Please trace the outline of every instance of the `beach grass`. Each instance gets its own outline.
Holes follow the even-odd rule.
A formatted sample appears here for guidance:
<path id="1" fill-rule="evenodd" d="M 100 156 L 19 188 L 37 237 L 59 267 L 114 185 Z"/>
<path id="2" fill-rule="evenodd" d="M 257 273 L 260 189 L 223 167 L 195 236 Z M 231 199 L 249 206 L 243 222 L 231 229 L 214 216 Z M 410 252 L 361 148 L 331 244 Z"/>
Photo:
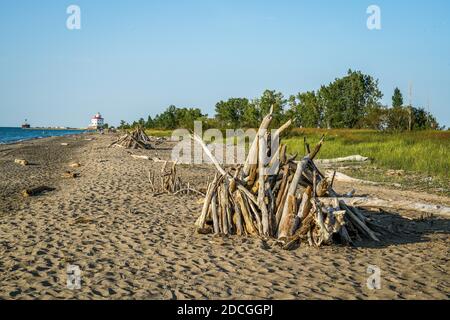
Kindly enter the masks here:
<path id="1" fill-rule="evenodd" d="M 403 170 L 413 172 L 419 172 L 427 175 L 444 179 L 449 179 L 450 161 L 450 131 L 419 131 L 399 133 L 392 133 L 369 130 L 352 130 L 348 129 L 336 130 L 314 129 L 293 129 L 284 140 L 290 153 L 304 154 L 304 136 L 311 146 L 317 143 L 323 135 L 326 135 L 324 144 L 319 155 L 319 159 L 333 158 L 357 154 L 371 158 L 375 165 L 388 169 Z"/>
<path id="2" fill-rule="evenodd" d="M 146 129 L 145 132 L 147 135 L 157 137 L 170 137 L 172 133 L 173 130 L 169 130 L 155 129 Z"/>
<path id="3" fill-rule="evenodd" d="M 287 133 L 283 139 L 283 143 L 287 145 L 289 153 L 304 155 L 304 136 L 312 147 L 325 135 L 325 142 L 317 158 L 322 159 L 341 157 L 358 154 L 364 156 L 369 157 L 374 165 L 387 169 L 402 170 L 419 173 L 442 179 L 449 179 L 450 165 L 450 131 L 418 131 L 398 133 L 384 132 L 373 130 L 341 129 L 326 129 L 294 128 Z M 159 137 L 169 137 L 173 130 L 147 129 L 147 135 Z"/>

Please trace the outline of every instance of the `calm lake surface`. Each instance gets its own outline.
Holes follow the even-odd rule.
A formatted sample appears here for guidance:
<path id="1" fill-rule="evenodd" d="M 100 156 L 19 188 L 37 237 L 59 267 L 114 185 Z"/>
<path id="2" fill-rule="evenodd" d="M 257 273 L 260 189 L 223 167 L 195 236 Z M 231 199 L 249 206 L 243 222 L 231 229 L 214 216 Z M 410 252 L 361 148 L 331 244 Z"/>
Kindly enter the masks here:
<path id="1" fill-rule="evenodd" d="M 0 127 L 0 144 L 11 143 L 27 140 L 47 137 L 58 136 L 77 134 L 88 132 L 87 130 L 65 129 L 58 130 L 44 129 L 30 129 L 14 128 L 10 128 Z"/>

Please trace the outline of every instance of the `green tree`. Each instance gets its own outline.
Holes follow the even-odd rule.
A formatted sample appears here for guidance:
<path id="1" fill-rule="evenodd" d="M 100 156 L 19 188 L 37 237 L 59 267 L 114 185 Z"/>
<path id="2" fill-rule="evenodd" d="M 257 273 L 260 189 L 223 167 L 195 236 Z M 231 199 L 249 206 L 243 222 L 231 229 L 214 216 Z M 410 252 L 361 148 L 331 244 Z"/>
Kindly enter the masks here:
<path id="1" fill-rule="evenodd" d="M 412 129 L 415 130 L 439 129 L 439 125 L 434 116 L 428 112 L 421 108 L 412 107 Z"/>
<path id="2" fill-rule="evenodd" d="M 177 127 L 176 116 L 176 112 L 177 108 L 173 105 L 171 105 L 162 113 L 155 116 L 155 121 L 154 119 L 155 126 L 156 128 L 163 129 L 174 129 Z"/>
<path id="3" fill-rule="evenodd" d="M 252 102 L 247 105 L 244 110 L 242 118 L 242 127 L 249 128 L 255 128 L 259 127 L 260 123 L 261 114 L 259 109 L 254 102 Z"/>
<path id="4" fill-rule="evenodd" d="M 196 108 L 177 108 L 175 114 L 177 128 L 182 128 L 191 129 L 191 131 L 194 127 L 194 121 L 201 121 L 204 119 L 205 115 L 203 115 L 200 109 Z"/>
<path id="5" fill-rule="evenodd" d="M 202 114 L 201 110 L 197 108 L 178 108 L 172 104 L 163 112 L 155 116 L 153 123 L 153 128 L 164 129 L 173 129 L 180 128 L 193 129 L 194 125 L 194 121 L 198 120 L 201 121 L 207 116 Z"/>
<path id="6" fill-rule="evenodd" d="M 287 100 L 287 104 L 288 108 L 285 112 L 285 118 L 294 120 L 293 121 L 293 125 L 296 127 L 300 127 L 301 125 L 300 118 L 298 117 L 297 110 L 298 103 L 297 98 L 297 96 L 291 94 Z"/>
<path id="7" fill-rule="evenodd" d="M 297 94 L 296 98 L 298 102 L 293 104 L 294 110 L 294 121 L 297 126 L 314 128 L 319 127 L 321 122 L 322 116 L 322 111 L 320 107 L 318 97 L 314 91 L 307 91 L 309 92 L 301 93 Z"/>
<path id="8" fill-rule="evenodd" d="M 391 131 L 395 131 L 397 132 L 401 131 L 408 130 L 409 124 L 409 113 L 406 107 L 394 107 L 389 109 L 388 108 L 387 117 L 387 129 Z"/>
<path id="9" fill-rule="evenodd" d="M 378 87 L 378 81 L 368 75 L 363 74 L 362 72 L 349 70 L 347 76 L 338 79 L 326 86 L 322 86 L 318 93 L 319 106 L 324 112 L 323 116 L 326 126 L 330 128 L 353 128 L 361 126 L 361 122 L 368 108 L 377 104 L 383 95 Z"/>
<path id="10" fill-rule="evenodd" d="M 137 123 L 137 126 L 141 128 L 145 128 L 146 121 L 142 118 L 140 118 Z"/>
<path id="11" fill-rule="evenodd" d="M 421 108 L 416 108 L 411 106 L 403 107 L 403 98 L 399 89 L 395 88 L 392 98 L 393 107 L 389 109 L 381 105 L 380 101 L 383 96 L 378 87 L 378 80 L 359 71 L 348 70 L 347 75 L 321 87 L 318 91 L 310 91 L 296 94 L 285 99 L 282 93 L 274 90 L 265 90 L 259 98 L 252 100 L 245 98 L 230 98 L 225 101 L 219 101 L 215 106 L 216 116 L 210 119 L 197 108 L 181 108 L 171 105 L 163 112 L 153 118 L 149 115 L 146 122 L 143 118 L 133 122 L 132 126 L 142 126 L 149 128 L 169 129 L 182 128 L 192 129 L 196 120 L 203 121 L 203 128 L 240 128 L 258 128 L 262 119 L 273 105 L 273 119 L 271 127 L 279 127 L 287 118 L 292 119 L 297 127 L 358 128 L 372 128 L 370 129 L 401 131 L 406 130 L 439 129 L 439 125 L 433 115 Z M 119 128 L 124 129 L 131 128 L 129 124 L 121 120 Z"/>
<path id="12" fill-rule="evenodd" d="M 394 93 L 392 97 L 392 106 L 395 107 L 399 107 L 403 106 L 403 97 L 401 92 L 399 88 L 397 86 L 394 91 Z"/>
<path id="13" fill-rule="evenodd" d="M 226 101 L 221 101 L 216 104 L 215 108 L 216 114 L 216 118 L 219 122 L 222 127 L 226 127 L 237 128 L 242 126 L 242 122 L 244 113 L 246 109 L 249 105 L 249 100 L 245 98 L 231 98 Z"/>
<path id="14" fill-rule="evenodd" d="M 119 124 L 118 129 L 129 129 L 130 127 L 130 125 L 126 122 L 123 120 L 121 120 L 120 122 L 120 126 Z"/>
<path id="15" fill-rule="evenodd" d="M 148 129 L 153 128 L 154 126 L 154 122 L 151 116 L 148 116 L 147 120 L 145 124 L 145 128 Z"/>
<path id="16" fill-rule="evenodd" d="M 387 109 L 380 104 L 375 104 L 367 107 L 363 120 L 361 118 L 361 126 L 365 128 L 377 130 L 382 130 L 386 129 L 387 125 Z"/>
<path id="17" fill-rule="evenodd" d="M 418 107 L 406 106 L 408 107 L 395 107 L 388 109 L 387 124 L 387 129 L 393 131 L 404 131 L 409 130 L 409 123 L 411 119 L 411 130 L 434 130 L 439 129 L 439 125 L 434 116 L 430 113 L 426 111 L 422 108 Z"/>
<path id="18" fill-rule="evenodd" d="M 285 119 L 284 110 L 285 105 L 287 101 L 284 98 L 283 94 L 274 90 L 265 90 L 260 98 L 255 101 L 255 104 L 258 109 L 259 116 L 258 117 L 259 123 L 265 115 L 269 113 L 271 107 L 273 106 L 273 115 L 272 126 L 276 127 L 280 126 Z"/>

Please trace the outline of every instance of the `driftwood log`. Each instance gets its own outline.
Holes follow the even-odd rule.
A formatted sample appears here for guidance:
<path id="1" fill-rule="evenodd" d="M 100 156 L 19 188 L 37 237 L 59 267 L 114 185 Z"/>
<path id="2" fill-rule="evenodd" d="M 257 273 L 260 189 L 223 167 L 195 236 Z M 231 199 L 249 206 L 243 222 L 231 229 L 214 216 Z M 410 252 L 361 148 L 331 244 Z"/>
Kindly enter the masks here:
<path id="1" fill-rule="evenodd" d="M 263 119 L 257 134 L 249 149 L 249 153 L 243 166 L 230 168 L 225 171 L 200 137 L 194 134 L 190 137 L 202 146 L 204 152 L 210 159 L 218 171 L 214 179 L 208 186 L 201 213 L 195 223 L 198 232 L 202 234 L 213 233 L 217 234 L 258 236 L 265 239 L 274 238 L 288 249 L 293 248 L 301 242 L 314 246 L 328 245 L 338 243 L 346 245 L 351 244 L 362 236 L 373 241 L 379 241 L 379 235 L 371 230 L 367 224 L 364 216 L 338 198 L 338 194 L 333 190 L 332 185 L 316 166 L 314 161 L 324 142 L 324 137 L 312 150 L 308 144 L 306 154 L 300 161 L 286 155 L 286 146 L 281 144 L 277 150 L 270 150 L 272 138 L 278 139 L 291 123 L 290 120 L 271 135 L 267 132 L 272 120 L 272 108 L 269 114 Z M 326 205 L 320 201 L 325 197 L 331 200 Z"/>
<path id="2" fill-rule="evenodd" d="M 36 196 L 49 191 L 53 191 L 56 189 L 51 187 L 45 186 L 40 186 L 38 187 L 32 188 L 23 190 L 22 193 L 23 196 L 26 197 Z"/>
<path id="3" fill-rule="evenodd" d="M 331 164 L 345 162 L 365 162 L 369 160 L 369 159 L 370 158 L 359 155 L 351 155 L 353 156 L 342 157 L 331 159 L 320 159 L 316 161 L 317 163 L 322 164 Z"/>
<path id="4" fill-rule="evenodd" d="M 72 163 L 69 165 L 71 168 L 77 168 L 81 167 L 81 164 L 76 162 Z"/>
<path id="5" fill-rule="evenodd" d="M 81 175 L 78 173 L 69 171 L 65 171 L 61 176 L 62 178 L 71 179 L 77 178 Z"/>
<path id="6" fill-rule="evenodd" d="M 15 161 L 15 163 L 23 166 L 27 166 L 29 163 L 27 160 L 23 159 L 15 159 L 14 163 Z"/>
<path id="7" fill-rule="evenodd" d="M 377 182 L 370 181 L 354 178 L 351 177 L 340 172 L 333 171 L 329 170 L 326 171 L 326 176 L 329 177 L 333 177 L 333 180 L 350 183 L 363 184 L 376 186 L 382 184 Z"/>
<path id="8" fill-rule="evenodd" d="M 432 214 L 444 216 L 450 216 L 450 207 L 442 205 L 437 205 L 425 203 L 416 202 L 412 202 L 407 200 L 387 200 L 375 198 L 359 197 L 349 198 L 343 197 L 345 198 L 338 198 L 339 202 L 342 202 L 349 206 L 365 208 L 380 208 L 389 209 L 404 210 L 413 211 Z M 320 198 L 319 201 L 325 205 L 329 205 L 335 200 L 332 198 Z"/>

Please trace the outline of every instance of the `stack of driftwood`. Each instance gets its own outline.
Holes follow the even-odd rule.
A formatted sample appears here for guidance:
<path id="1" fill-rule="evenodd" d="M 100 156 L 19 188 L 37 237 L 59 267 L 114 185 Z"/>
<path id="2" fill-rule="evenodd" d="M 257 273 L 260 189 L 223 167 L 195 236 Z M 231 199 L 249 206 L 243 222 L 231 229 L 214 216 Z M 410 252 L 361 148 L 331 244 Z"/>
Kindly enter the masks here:
<path id="1" fill-rule="evenodd" d="M 169 162 L 164 162 L 164 164 L 161 170 L 161 183 L 162 189 L 170 193 L 175 193 L 182 189 L 182 184 L 181 179 L 177 174 L 176 161 L 169 165 Z"/>
<path id="2" fill-rule="evenodd" d="M 362 213 L 355 208 L 347 206 L 344 201 L 338 199 L 339 195 L 333 190 L 333 181 L 326 178 L 313 162 L 325 140 L 323 138 L 312 151 L 307 145 L 307 154 L 299 161 L 295 161 L 296 156 L 287 157 L 285 145 L 280 145 L 274 153 L 270 151 L 270 140 L 279 138 L 283 131 L 290 126 L 291 120 L 271 135 L 267 132 L 272 119 L 272 109 L 262 122 L 257 135 L 251 146 L 245 164 L 225 171 L 211 153 L 200 137 L 193 134 L 192 138 L 202 146 L 205 153 L 213 162 L 218 172 L 207 190 L 202 211 L 195 224 L 199 233 L 231 234 L 257 236 L 267 239 L 275 238 L 288 250 L 303 242 L 313 246 L 329 245 L 336 243 L 349 245 L 361 236 L 379 242 L 378 235 L 368 227 L 370 223 Z M 320 200 L 325 198 L 327 205 Z"/>
<path id="3" fill-rule="evenodd" d="M 177 167 L 177 161 L 172 162 L 170 161 L 164 161 L 154 157 L 153 161 L 158 162 L 162 162 L 164 163 L 161 170 L 159 174 L 160 182 L 159 187 L 156 186 L 156 178 L 157 174 L 153 171 L 148 170 L 147 172 L 151 190 L 154 196 L 165 194 L 182 195 L 189 195 L 194 194 L 204 196 L 204 193 L 190 186 L 189 181 L 187 184 L 183 182 L 181 178 L 178 174 Z"/>
<path id="4" fill-rule="evenodd" d="M 118 140 L 111 144 L 111 146 L 116 146 L 123 147 L 129 149 L 153 149 L 152 145 L 151 140 L 147 135 L 142 128 L 139 127 L 124 135 L 120 136 Z"/>

